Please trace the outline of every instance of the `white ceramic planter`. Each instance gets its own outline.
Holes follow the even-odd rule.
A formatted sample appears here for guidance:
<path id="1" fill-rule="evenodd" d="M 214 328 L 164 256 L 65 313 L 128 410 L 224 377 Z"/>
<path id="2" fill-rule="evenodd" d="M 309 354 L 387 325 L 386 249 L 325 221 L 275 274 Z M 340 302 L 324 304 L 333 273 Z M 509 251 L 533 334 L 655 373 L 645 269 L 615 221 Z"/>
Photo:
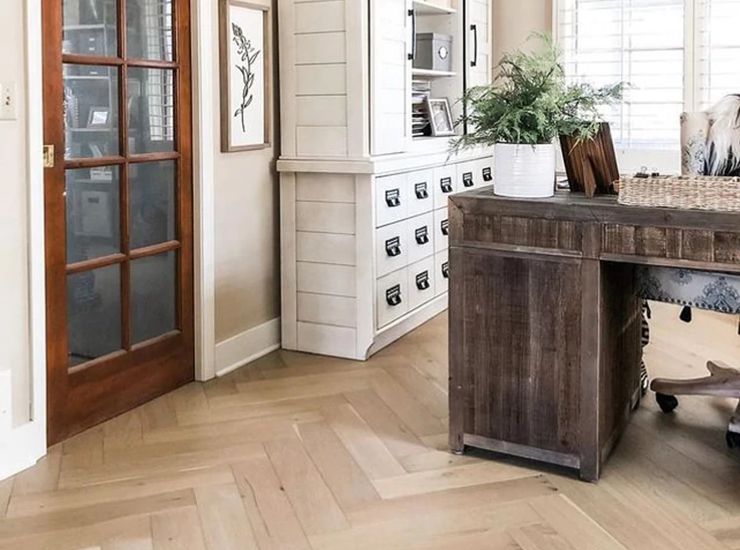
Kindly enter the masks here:
<path id="1" fill-rule="evenodd" d="M 494 157 L 495 172 L 494 191 L 496 195 L 521 198 L 539 198 L 550 197 L 554 195 L 555 180 L 555 149 L 553 144 L 536 145 L 520 144 L 496 144 L 494 148 Z"/>

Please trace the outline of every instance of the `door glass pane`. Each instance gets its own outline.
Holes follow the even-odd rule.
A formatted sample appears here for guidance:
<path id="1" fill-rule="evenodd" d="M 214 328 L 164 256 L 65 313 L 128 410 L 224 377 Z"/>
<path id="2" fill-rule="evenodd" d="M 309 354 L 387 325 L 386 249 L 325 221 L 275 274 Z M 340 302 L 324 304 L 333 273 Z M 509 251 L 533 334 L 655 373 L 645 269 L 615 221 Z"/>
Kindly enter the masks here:
<path id="1" fill-rule="evenodd" d="M 131 303 L 132 343 L 136 344 L 164 334 L 177 329 L 176 318 L 176 252 L 172 251 L 166 253 L 135 260 L 131 263 Z"/>
<path id="2" fill-rule="evenodd" d="M 67 280 L 68 312 L 69 365 L 74 366 L 121 349 L 121 310 L 120 265 L 113 265 L 93 270 L 69 275 Z"/>
<path id="3" fill-rule="evenodd" d="M 63 53 L 96 56 L 117 56 L 117 0 L 64 0 L 63 7 Z"/>
<path id="4" fill-rule="evenodd" d="M 160 161 L 151 163 L 129 164 L 130 246 L 131 250 L 176 239 L 175 228 L 176 209 L 175 186 L 175 161 Z"/>
<path id="5" fill-rule="evenodd" d="M 128 90 L 129 152 L 134 153 L 169 152 L 174 150 L 175 119 L 174 114 L 174 71 L 167 69 L 154 69 L 130 67 L 128 71 Z"/>
<path id="6" fill-rule="evenodd" d="M 65 191 L 66 209 L 67 263 L 73 263 L 120 252 L 119 185 L 119 166 L 107 166 L 98 168 L 73 169 L 66 172 L 66 186 Z"/>
<path id="7" fill-rule="evenodd" d="M 64 98 L 65 158 L 81 158 L 119 155 L 118 113 L 118 69 L 113 67 L 64 64 Z"/>
<path id="8" fill-rule="evenodd" d="M 127 0 L 126 5 L 128 57 L 136 59 L 161 60 L 171 61 L 173 57 L 173 5 L 172 0 Z"/>

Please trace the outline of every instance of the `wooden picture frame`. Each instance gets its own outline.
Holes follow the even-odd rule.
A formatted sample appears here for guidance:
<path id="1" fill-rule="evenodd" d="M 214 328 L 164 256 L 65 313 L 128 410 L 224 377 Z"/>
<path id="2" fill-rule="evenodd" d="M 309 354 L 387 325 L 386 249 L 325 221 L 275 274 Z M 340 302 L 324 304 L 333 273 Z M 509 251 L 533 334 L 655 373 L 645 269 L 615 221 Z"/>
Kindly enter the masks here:
<path id="1" fill-rule="evenodd" d="M 232 152 L 264 149 L 271 145 L 272 92 L 272 21 L 270 6 L 239 0 L 219 0 L 220 54 L 220 84 L 221 152 Z M 262 22 L 261 31 L 256 31 L 254 25 L 245 25 L 249 20 L 253 22 L 258 19 Z M 252 43 L 256 37 L 257 44 Z M 237 87 L 241 97 L 236 93 Z M 253 79 L 253 84 L 247 82 Z"/>

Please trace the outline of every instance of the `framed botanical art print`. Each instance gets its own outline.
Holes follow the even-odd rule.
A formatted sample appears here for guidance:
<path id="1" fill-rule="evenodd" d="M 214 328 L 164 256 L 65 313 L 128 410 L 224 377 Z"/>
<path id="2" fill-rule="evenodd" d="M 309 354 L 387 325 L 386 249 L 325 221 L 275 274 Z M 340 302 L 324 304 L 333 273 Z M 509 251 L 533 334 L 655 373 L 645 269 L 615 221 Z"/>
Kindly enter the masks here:
<path id="1" fill-rule="evenodd" d="M 270 145 L 271 72 L 271 21 L 269 6 L 237 0 L 220 0 L 220 20 L 221 150 L 227 152 L 260 149 Z"/>
<path id="2" fill-rule="evenodd" d="M 431 99 L 427 98 L 427 105 L 432 133 L 433 136 L 450 136 L 454 135 L 454 125 L 448 100 L 446 99 Z"/>

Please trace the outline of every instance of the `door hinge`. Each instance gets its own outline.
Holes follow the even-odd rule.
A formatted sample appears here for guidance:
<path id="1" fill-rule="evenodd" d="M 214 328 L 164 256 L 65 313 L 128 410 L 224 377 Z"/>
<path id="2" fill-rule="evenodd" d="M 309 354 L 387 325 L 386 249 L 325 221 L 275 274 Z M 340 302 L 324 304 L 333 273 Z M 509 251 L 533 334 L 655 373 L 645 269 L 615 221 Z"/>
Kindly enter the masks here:
<path id="1" fill-rule="evenodd" d="M 54 145 L 43 145 L 43 168 L 53 168 L 55 164 L 55 149 Z"/>

